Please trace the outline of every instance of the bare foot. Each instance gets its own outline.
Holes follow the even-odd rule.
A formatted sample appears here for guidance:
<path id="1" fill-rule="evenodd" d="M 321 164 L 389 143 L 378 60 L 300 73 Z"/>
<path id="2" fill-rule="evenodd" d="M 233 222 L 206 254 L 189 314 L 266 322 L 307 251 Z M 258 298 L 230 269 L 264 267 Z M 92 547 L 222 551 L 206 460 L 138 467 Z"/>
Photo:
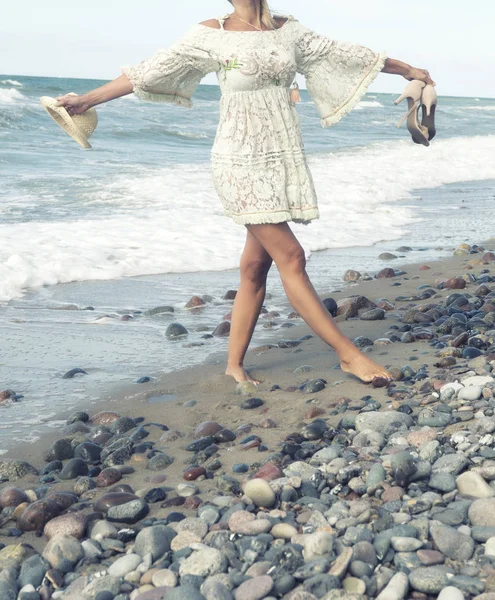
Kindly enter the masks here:
<path id="1" fill-rule="evenodd" d="M 234 378 L 236 382 L 240 382 L 247 381 L 252 383 L 257 386 L 260 382 L 260 381 L 253 379 L 242 366 L 236 365 L 238 366 L 228 366 L 225 374 Z"/>
<path id="2" fill-rule="evenodd" d="M 379 365 L 367 357 L 356 348 L 355 352 L 349 354 L 342 358 L 340 364 L 343 371 L 354 375 L 364 382 L 368 383 L 377 380 L 379 381 L 384 379 L 389 381 L 393 380 L 391 374 L 383 367 Z"/>

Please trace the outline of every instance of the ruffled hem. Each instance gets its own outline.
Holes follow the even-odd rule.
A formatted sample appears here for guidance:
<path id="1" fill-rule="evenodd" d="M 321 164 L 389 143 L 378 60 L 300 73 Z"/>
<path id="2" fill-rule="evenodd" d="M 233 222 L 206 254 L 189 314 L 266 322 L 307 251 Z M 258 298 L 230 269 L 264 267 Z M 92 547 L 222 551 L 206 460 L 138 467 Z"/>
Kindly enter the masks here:
<path id="1" fill-rule="evenodd" d="M 257 224 L 274 224 L 292 221 L 292 222 L 302 224 L 309 224 L 310 221 L 320 218 L 319 209 L 317 208 L 299 210 L 295 209 L 290 211 L 278 211 L 263 213 L 234 214 L 226 211 L 225 215 L 233 219 L 235 223 L 242 225 Z"/>
<path id="2" fill-rule="evenodd" d="M 321 125 L 324 129 L 337 123 L 347 114 L 354 109 L 364 96 L 368 88 L 382 70 L 388 57 L 385 53 L 380 53 L 377 58 L 377 60 L 373 66 L 364 77 L 359 84 L 354 93 L 347 101 L 344 105 L 339 108 L 335 113 L 321 119 Z"/>
<path id="3" fill-rule="evenodd" d="M 129 73 L 129 67 L 121 67 L 121 73 L 126 75 L 133 85 L 133 93 L 143 101 L 169 103 L 188 108 L 192 108 L 193 105 L 191 99 L 174 93 L 159 93 L 146 91 L 133 81 Z"/>

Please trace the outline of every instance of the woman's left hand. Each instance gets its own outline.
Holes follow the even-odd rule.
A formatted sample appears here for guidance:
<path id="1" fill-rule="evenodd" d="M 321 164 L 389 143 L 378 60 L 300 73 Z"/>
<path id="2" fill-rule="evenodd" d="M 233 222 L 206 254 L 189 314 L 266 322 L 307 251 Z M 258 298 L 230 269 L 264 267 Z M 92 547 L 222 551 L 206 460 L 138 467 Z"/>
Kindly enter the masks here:
<path id="1" fill-rule="evenodd" d="M 424 69 L 422 69 L 411 67 L 407 73 L 404 77 L 409 81 L 416 80 L 423 81 L 427 84 L 434 86 L 437 84 L 432 80 L 430 75 L 428 71 Z"/>

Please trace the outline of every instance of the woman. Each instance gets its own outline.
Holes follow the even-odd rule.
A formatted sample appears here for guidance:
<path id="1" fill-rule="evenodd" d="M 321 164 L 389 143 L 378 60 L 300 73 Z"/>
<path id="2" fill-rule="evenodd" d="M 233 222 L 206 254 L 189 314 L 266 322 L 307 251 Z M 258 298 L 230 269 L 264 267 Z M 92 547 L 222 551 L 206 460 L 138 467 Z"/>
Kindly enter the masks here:
<path id="1" fill-rule="evenodd" d="M 216 72 L 221 86 L 220 121 L 211 154 L 213 182 L 227 215 L 246 227 L 247 235 L 240 265 L 241 280 L 233 308 L 226 374 L 238 381 L 257 383 L 244 369 L 244 358 L 265 297 L 267 275 L 273 261 L 277 265 L 284 288 L 291 304 L 313 330 L 338 353 L 342 369 L 366 382 L 391 379 L 389 373 L 364 355 L 337 327 L 312 286 L 305 269 L 305 253 L 289 226 L 290 221 L 306 224 L 319 217 L 315 188 L 306 162 L 296 106 L 290 100 L 290 86 L 297 71 L 305 76 L 308 90 L 320 114 L 323 128 L 336 123 L 355 106 L 379 72 L 398 74 L 409 80 L 417 79 L 433 84 L 428 73 L 360 46 L 333 41 L 307 28 L 292 16 L 285 18 L 272 16 L 266 0 L 229 0 L 235 9 L 229 15 L 194 25 L 177 43 L 132 67 L 124 67 L 120 77 L 82 96 L 63 96 L 56 99 L 71 115 L 79 114 L 91 107 L 134 92 L 142 100 L 171 102 L 184 106 L 191 106 L 190 98 L 203 77 L 210 72 Z"/>

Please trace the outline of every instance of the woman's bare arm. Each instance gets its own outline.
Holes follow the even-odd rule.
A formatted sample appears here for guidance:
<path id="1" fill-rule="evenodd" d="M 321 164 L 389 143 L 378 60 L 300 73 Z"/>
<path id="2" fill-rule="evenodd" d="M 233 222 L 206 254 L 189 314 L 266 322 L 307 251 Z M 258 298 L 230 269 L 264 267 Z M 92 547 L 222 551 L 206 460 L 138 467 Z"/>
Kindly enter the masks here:
<path id="1" fill-rule="evenodd" d="M 388 58 L 385 63 L 382 72 L 390 74 L 395 74 L 403 76 L 406 80 L 419 80 L 431 85 L 435 85 L 435 82 L 432 80 L 428 71 L 423 69 L 419 69 L 399 60 Z"/>
<path id="2" fill-rule="evenodd" d="M 61 96 L 56 98 L 60 106 L 64 106 L 70 115 L 80 114 L 92 107 L 129 94 L 133 92 L 133 86 L 127 75 L 123 74 L 112 81 L 92 90 L 84 95 L 73 96 L 69 95 Z"/>

